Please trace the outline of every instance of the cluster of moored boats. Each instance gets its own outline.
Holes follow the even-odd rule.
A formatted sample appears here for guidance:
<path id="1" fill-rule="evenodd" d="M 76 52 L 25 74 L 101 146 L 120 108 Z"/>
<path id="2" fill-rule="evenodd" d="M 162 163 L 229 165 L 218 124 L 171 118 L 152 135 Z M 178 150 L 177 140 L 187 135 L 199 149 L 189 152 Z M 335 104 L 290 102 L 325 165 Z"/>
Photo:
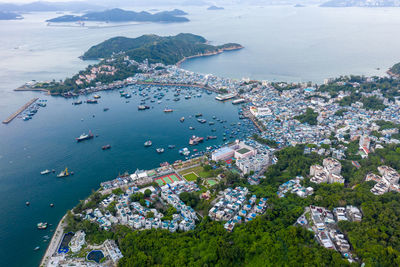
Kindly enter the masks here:
<path id="1" fill-rule="evenodd" d="M 32 119 L 33 117 L 38 111 L 40 107 L 46 107 L 47 103 L 46 105 L 47 100 L 40 99 L 35 103 L 28 107 L 22 114 L 22 120 L 27 121 Z"/>

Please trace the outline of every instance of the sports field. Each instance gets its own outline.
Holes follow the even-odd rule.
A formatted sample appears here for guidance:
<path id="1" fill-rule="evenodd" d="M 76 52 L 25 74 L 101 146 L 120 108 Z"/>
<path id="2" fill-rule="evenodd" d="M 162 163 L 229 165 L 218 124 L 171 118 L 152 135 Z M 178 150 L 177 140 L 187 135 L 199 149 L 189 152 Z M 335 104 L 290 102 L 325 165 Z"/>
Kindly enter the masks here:
<path id="1" fill-rule="evenodd" d="M 166 184 L 171 184 L 177 181 L 179 181 L 181 180 L 177 174 L 173 173 L 171 174 L 170 174 L 159 177 L 156 179 L 155 180 L 159 186 L 162 186 Z"/>
<path id="2" fill-rule="evenodd" d="M 198 175 L 197 175 L 193 172 L 191 173 L 185 174 L 183 177 L 188 181 L 195 181 L 198 177 Z"/>

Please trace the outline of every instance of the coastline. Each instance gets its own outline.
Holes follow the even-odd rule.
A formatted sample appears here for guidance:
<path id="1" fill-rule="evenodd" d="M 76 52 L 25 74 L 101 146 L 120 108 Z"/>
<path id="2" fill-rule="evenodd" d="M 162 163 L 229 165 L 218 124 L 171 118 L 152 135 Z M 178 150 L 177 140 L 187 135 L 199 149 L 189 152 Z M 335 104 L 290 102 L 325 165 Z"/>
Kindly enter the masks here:
<path id="1" fill-rule="evenodd" d="M 199 54 L 187 57 L 185 57 L 179 61 L 175 64 L 178 67 L 180 67 L 181 64 L 187 60 L 193 58 L 204 57 L 216 55 L 220 54 L 226 51 L 231 51 L 243 49 L 244 47 L 240 45 L 241 46 L 235 46 L 218 49 L 217 51 L 205 53 L 203 54 Z"/>
<path id="2" fill-rule="evenodd" d="M 45 254 L 43 256 L 39 266 L 46 266 L 50 257 L 54 254 L 57 249 L 57 244 L 59 244 L 63 235 L 64 227 L 65 222 L 64 221 L 68 213 L 68 211 L 67 211 L 59 222 L 50 242 L 48 246 L 47 247 Z"/>

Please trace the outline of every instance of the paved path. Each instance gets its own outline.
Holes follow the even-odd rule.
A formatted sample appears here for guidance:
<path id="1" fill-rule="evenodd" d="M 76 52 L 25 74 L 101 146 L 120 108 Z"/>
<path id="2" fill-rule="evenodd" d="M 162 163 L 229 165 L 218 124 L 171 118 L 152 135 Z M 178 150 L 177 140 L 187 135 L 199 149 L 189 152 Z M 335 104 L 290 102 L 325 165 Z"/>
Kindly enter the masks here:
<path id="1" fill-rule="evenodd" d="M 66 213 L 60 221 L 53 235 L 45 254 L 44 255 L 41 262 L 40 266 L 47 266 L 49 260 L 54 253 L 56 253 L 57 250 L 63 236 L 64 228 L 66 225 L 66 223 L 64 221 L 67 215 Z"/>

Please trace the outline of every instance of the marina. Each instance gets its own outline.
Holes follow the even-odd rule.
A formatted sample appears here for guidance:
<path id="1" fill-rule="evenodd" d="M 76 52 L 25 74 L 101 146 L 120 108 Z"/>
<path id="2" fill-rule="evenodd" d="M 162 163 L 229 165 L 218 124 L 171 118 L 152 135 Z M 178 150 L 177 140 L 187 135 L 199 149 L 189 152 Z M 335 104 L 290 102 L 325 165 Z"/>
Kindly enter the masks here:
<path id="1" fill-rule="evenodd" d="M 23 112 L 34 103 L 40 98 L 37 98 L 37 97 L 32 99 L 25 104 L 19 109 L 2 122 L 3 124 L 7 124 L 11 122 L 14 119 L 20 114 Z"/>

